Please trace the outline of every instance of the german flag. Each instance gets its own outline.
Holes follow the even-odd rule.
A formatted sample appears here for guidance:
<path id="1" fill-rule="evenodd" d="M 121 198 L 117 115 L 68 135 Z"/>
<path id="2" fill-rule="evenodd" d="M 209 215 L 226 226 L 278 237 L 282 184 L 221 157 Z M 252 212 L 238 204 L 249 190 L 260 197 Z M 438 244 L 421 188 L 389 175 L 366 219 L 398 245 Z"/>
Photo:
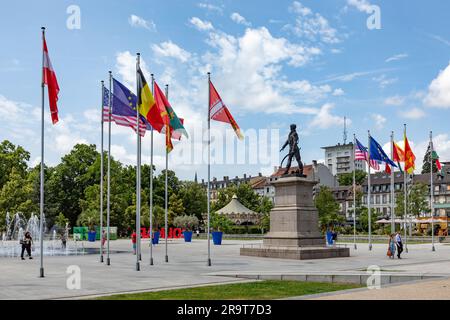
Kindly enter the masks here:
<path id="1" fill-rule="evenodd" d="M 143 74 L 142 70 L 139 67 L 137 71 L 138 77 L 138 103 L 139 113 L 146 118 L 152 127 L 160 133 L 163 129 L 165 124 L 162 118 L 153 96 L 150 88 Z"/>

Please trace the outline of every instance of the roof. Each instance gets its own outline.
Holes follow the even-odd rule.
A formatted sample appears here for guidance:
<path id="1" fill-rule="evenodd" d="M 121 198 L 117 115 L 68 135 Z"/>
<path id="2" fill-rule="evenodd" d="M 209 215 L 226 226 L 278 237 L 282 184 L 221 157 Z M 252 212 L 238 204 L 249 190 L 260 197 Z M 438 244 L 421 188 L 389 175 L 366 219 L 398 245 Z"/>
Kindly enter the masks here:
<path id="1" fill-rule="evenodd" d="M 251 179 L 249 183 L 252 188 L 255 189 L 263 188 L 268 185 L 267 183 L 267 179 L 268 178 L 260 176 L 262 177 L 256 177 Z"/>
<path id="2" fill-rule="evenodd" d="M 313 172 L 313 165 L 305 165 L 303 169 L 303 174 L 309 177 L 312 176 Z M 283 176 L 284 172 L 285 172 L 286 168 L 283 168 L 279 167 L 277 171 L 270 176 L 273 177 L 279 177 Z M 290 174 L 294 173 L 299 170 L 299 167 L 297 166 L 295 167 L 291 167 L 289 171 L 289 175 Z"/>
<path id="3" fill-rule="evenodd" d="M 347 144 L 339 144 L 331 146 L 321 147 L 321 149 L 325 149 L 342 148 L 346 148 L 350 147 L 353 148 L 353 143 L 351 142 Z"/>
<path id="4" fill-rule="evenodd" d="M 371 185 L 379 185 L 390 184 L 390 175 L 384 172 L 378 172 L 380 173 L 371 174 Z M 426 184 L 430 184 L 430 174 L 418 174 L 413 176 L 414 183 L 420 182 Z M 444 183 L 450 183 L 450 175 L 446 173 L 443 179 L 436 174 L 433 175 L 433 179 L 435 184 Z M 398 183 L 402 184 L 404 181 L 404 177 L 403 173 L 396 171 L 394 177 L 394 183 Z M 367 177 L 362 185 L 367 185 L 368 183 Z"/>
<path id="5" fill-rule="evenodd" d="M 217 210 L 217 213 L 226 215 L 231 214 L 256 214 L 255 212 L 247 208 L 239 202 L 239 201 L 236 195 L 234 195 L 231 200 L 226 206 L 219 210 Z"/>

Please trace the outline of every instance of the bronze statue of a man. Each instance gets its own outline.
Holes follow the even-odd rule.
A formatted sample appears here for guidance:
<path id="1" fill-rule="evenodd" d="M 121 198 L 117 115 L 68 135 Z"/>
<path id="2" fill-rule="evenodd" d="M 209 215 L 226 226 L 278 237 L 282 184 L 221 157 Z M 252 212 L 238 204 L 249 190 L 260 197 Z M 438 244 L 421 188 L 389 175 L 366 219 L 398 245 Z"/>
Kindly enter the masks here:
<path id="1" fill-rule="evenodd" d="M 287 175 L 291 166 L 292 160 L 294 156 L 299 166 L 299 175 L 303 176 L 303 165 L 301 161 L 300 150 L 298 146 L 299 137 L 296 131 L 296 126 L 295 124 L 291 124 L 290 128 L 291 130 L 288 136 L 287 140 L 279 152 L 283 151 L 289 144 L 289 154 L 285 157 L 288 157 L 288 160 L 286 169 L 283 175 Z"/>

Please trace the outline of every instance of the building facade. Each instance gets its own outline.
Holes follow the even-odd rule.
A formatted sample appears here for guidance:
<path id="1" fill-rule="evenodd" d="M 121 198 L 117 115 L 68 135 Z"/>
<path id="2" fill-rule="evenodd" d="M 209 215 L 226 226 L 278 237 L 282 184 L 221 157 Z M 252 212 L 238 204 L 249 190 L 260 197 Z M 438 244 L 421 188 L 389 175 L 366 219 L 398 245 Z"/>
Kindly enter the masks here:
<path id="1" fill-rule="evenodd" d="M 325 160 L 325 164 L 330 170 L 333 175 L 338 175 L 344 173 L 348 173 L 353 172 L 354 168 L 358 170 L 366 171 L 366 167 L 364 161 L 356 161 L 354 166 L 354 160 L 353 143 L 349 143 L 347 144 L 338 144 L 333 146 L 323 147 L 325 154 L 324 158 Z"/>

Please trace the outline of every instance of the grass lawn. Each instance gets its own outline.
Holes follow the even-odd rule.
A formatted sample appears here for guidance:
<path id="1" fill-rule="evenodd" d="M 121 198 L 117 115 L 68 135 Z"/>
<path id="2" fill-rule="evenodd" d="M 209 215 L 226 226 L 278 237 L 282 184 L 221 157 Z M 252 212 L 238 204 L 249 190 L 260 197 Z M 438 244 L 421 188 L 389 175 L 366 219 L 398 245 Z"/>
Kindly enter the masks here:
<path id="1" fill-rule="evenodd" d="M 256 300 L 273 299 L 297 296 L 315 294 L 350 289 L 362 287 L 360 285 L 352 284 L 321 283 L 313 282 L 282 281 L 259 281 L 253 282 L 210 286 L 191 288 L 142 293 L 118 295 L 102 297 L 97 299 L 104 300 L 226 300 L 230 299 L 235 300 Z"/>

